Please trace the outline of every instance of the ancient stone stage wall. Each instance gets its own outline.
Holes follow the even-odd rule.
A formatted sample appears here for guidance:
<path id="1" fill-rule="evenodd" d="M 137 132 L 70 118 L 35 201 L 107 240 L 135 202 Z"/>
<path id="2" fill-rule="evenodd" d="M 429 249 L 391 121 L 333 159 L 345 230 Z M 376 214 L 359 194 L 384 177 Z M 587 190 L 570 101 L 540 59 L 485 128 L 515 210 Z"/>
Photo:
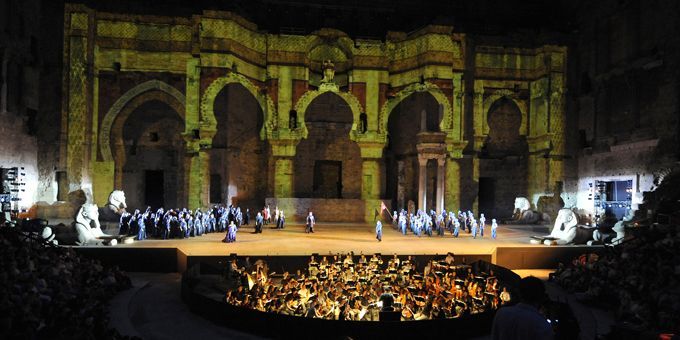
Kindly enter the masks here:
<path id="1" fill-rule="evenodd" d="M 374 220 L 375 213 L 381 208 L 380 200 L 342 199 L 299 198 L 267 198 L 265 203 L 270 206 L 273 215 L 276 206 L 283 210 L 287 221 L 305 221 L 309 211 L 313 212 L 317 222 L 369 222 Z M 390 207 L 390 200 L 385 200 L 385 206 Z"/>

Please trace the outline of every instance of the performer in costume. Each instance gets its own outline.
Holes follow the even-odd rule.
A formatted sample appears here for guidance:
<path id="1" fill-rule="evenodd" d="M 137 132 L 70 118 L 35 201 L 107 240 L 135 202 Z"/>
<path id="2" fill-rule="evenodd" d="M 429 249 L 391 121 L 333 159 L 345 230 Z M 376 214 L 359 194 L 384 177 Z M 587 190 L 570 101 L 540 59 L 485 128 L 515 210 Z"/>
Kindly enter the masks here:
<path id="1" fill-rule="evenodd" d="M 485 222 L 486 221 L 485 217 L 483 213 L 481 213 L 480 216 L 479 222 L 479 226 L 480 236 L 482 237 L 484 236 Z"/>
<path id="2" fill-rule="evenodd" d="M 258 212 L 255 219 L 255 232 L 258 233 L 262 233 L 263 222 L 264 220 L 263 216 L 262 216 L 261 212 Z"/>
<path id="3" fill-rule="evenodd" d="M 314 230 L 315 218 L 312 212 L 310 211 L 306 219 L 306 227 L 305 232 L 308 233 L 314 233 Z"/>
<path id="4" fill-rule="evenodd" d="M 235 242 L 236 240 L 236 236 L 237 228 L 234 222 L 233 221 L 229 223 L 228 231 L 223 242 L 230 243 Z"/>
<path id="5" fill-rule="evenodd" d="M 279 212 L 279 216 L 278 229 L 284 229 L 285 220 L 285 216 L 283 210 L 280 210 Z"/>
<path id="6" fill-rule="evenodd" d="M 140 216 L 138 220 L 138 233 L 137 238 L 138 240 L 142 240 L 146 239 L 146 232 L 145 221 L 147 217 L 147 213 L 146 212 Z"/>
<path id="7" fill-rule="evenodd" d="M 376 226 L 376 238 L 377 238 L 380 243 L 382 239 L 382 225 L 381 221 L 377 221 Z"/>
<path id="8" fill-rule="evenodd" d="M 496 239 L 497 233 L 497 229 L 498 227 L 496 219 L 492 219 L 491 230 L 491 235 L 492 239 Z"/>
<path id="9" fill-rule="evenodd" d="M 459 219 L 455 219 L 453 223 L 454 223 L 453 232 L 453 236 L 457 238 L 459 235 L 461 223 L 457 220 Z"/>

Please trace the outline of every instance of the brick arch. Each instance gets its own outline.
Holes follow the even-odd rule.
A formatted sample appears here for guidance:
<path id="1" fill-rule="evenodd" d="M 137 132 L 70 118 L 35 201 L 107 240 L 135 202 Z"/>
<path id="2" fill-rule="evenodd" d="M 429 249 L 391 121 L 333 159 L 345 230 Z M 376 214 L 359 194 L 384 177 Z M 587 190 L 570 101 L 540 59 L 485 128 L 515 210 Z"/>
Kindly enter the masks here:
<path id="1" fill-rule="evenodd" d="M 122 187 L 122 179 L 123 167 L 126 162 L 126 158 L 123 137 L 123 128 L 129 116 L 140 106 L 151 101 L 159 101 L 164 103 L 174 110 L 178 114 L 183 121 L 184 119 L 184 104 L 177 101 L 175 97 L 165 92 L 157 91 L 151 91 L 138 96 L 129 101 L 125 106 L 118 114 L 111 128 L 111 138 L 113 138 L 114 150 L 113 158 L 111 160 L 115 161 L 115 173 L 114 184 L 116 188 Z M 111 147 L 111 141 L 107 141 L 107 146 Z"/>
<path id="2" fill-rule="evenodd" d="M 295 105 L 294 109 L 298 114 L 298 123 L 301 126 L 303 138 L 307 138 L 308 132 L 305 119 L 306 111 L 310 104 L 319 96 L 328 92 L 331 92 L 336 94 L 348 104 L 353 115 L 352 127 L 350 131 L 350 137 L 353 141 L 358 124 L 360 120 L 360 114 L 364 111 L 358 99 L 350 93 L 346 92 L 338 91 L 333 88 L 325 87 L 320 87 L 319 90 L 314 90 L 305 92 L 302 97 L 300 97 Z"/>
<path id="3" fill-rule="evenodd" d="M 453 119 L 453 109 L 450 101 L 437 85 L 427 82 L 424 83 L 415 83 L 408 86 L 397 93 L 394 98 L 390 99 L 383 104 L 379 113 L 378 133 L 386 133 L 389 117 L 392 113 L 394 109 L 399 103 L 412 94 L 418 92 L 427 92 L 431 94 L 439 104 L 443 106 L 443 115 L 440 124 L 440 131 L 448 131 L 452 129 Z"/>
<path id="4" fill-rule="evenodd" d="M 127 107 L 129 103 L 144 94 L 151 91 L 164 93 L 173 98 L 167 102 L 171 107 L 175 104 L 169 104 L 174 100 L 179 104 L 177 112 L 184 121 L 186 100 L 184 95 L 179 90 L 164 82 L 157 80 L 150 80 L 134 87 L 121 96 L 110 108 L 102 121 L 99 136 L 99 145 L 103 161 L 113 161 L 114 159 L 110 145 L 110 141 L 113 124 L 117 119 L 123 109 Z"/>
<path id="5" fill-rule="evenodd" d="M 254 97 L 258 103 L 264 115 L 263 124 L 260 134 L 260 139 L 265 139 L 268 134 L 272 131 L 276 130 L 277 114 L 273 101 L 269 95 L 260 93 L 260 88 L 256 86 L 244 76 L 236 73 L 230 72 L 224 77 L 218 78 L 209 85 L 202 96 L 200 105 L 201 117 L 201 125 L 213 131 L 217 130 L 217 122 L 214 110 L 214 104 L 217 97 L 225 86 L 236 83 L 243 85 Z"/>
<path id="6" fill-rule="evenodd" d="M 528 118 L 526 115 L 527 111 L 526 103 L 519 101 L 515 98 L 515 93 L 509 90 L 505 89 L 493 91 L 488 97 L 486 97 L 483 102 L 483 112 L 484 114 L 483 119 L 485 128 L 483 133 L 487 134 L 488 124 L 488 118 L 490 110 L 494 103 L 503 98 L 506 98 L 512 101 L 517 107 L 521 115 L 522 120 L 520 130 L 521 135 L 525 125 Z"/>

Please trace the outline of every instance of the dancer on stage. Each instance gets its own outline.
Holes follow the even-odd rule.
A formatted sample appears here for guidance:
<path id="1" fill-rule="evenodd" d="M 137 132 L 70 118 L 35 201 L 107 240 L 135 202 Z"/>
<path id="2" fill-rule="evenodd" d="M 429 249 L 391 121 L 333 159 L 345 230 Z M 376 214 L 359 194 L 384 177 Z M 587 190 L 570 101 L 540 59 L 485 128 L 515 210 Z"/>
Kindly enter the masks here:
<path id="1" fill-rule="evenodd" d="M 258 212 L 255 219 L 255 233 L 262 233 L 262 229 L 263 223 L 264 218 L 260 212 Z"/>
<path id="2" fill-rule="evenodd" d="M 229 223 L 228 231 L 223 242 L 230 243 L 235 242 L 236 240 L 236 236 L 237 228 L 233 221 Z"/>
<path id="3" fill-rule="evenodd" d="M 147 211 L 138 218 L 138 231 L 137 240 L 144 240 L 147 238 L 146 235 L 146 228 L 145 226 L 147 217 L 149 216 L 147 214 L 149 210 L 148 208 Z"/>
<path id="4" fill-rule="evenodd" d="M 306 227 L 305 232 L 308 233 L 314 233 L 314 230 L 315 218 L 312 212 L 310 210 L 309 214 L 306 219 Z"/>
<path id="5" fill-rule="evenodd" d="M 492 219 L 491 230 L 491 235 L 492 239 L 496 239 L 497 235 L 497 229 L 498 227 L 496 219 Z"/>
<path id="6" fill-rule="evenodd" d="M 454 219 L 453 225 L 454 224 L 453 231 L 453 235 L 456 239 L 459 236 L 460 228 L 461 225 L 458 219 Z"/>
<path id="7" fill-rule="evenodd" d="M 479 226 L 480 236 L 482 237 L 484 236 L 485 222 L 486 220 L 484 214 L 485 213 L 481 213 L 480 215 L 479 222 Z"/>
<path id="8" fill-rule="evenodd" d="M 277 229 L 284 229 L 285 220 L 285 216 L 283 210 L 279 210 L 279 217 L 277 221 Z"/>
<path id="9" fill-rule="evenodd" d="M 379 242 L 381 242 L 382 238 L 382 225 L 381 221 L 377 221 L 376 226 L 376 237 Z"/>

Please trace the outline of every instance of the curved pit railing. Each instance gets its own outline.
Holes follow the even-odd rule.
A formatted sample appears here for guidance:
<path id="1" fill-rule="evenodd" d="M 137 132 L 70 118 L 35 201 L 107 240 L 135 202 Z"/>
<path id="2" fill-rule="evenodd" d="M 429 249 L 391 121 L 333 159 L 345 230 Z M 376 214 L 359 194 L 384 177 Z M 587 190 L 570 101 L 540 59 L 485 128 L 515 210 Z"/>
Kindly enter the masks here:
<path id="1" fill-rule="evenodd" d="M 197 289 L 205 272 L 216 274 L 218 270 L 214 268 L 204 268 L 198 263 L 182 275 L 181 295 L 183 300 L 193 312 L 220 325 L 265 337 L 287 339 L 381 339 L 388 338 L 393 339 L 466 338 L 482 336 L 490 332 L 495 310 L 472 314 L 467 314 L 457 318 L 413 321 L 344 321 L 310 318 L 265 312 L 233 305 L 223 302 L 223 297 L 207 294 L 204 289 Z M 505 276 L 502 282 L 514 291 L 520 278 L 509 270 L 483 261 L 485 266 L 492 266 L 498 277 Z"/>

